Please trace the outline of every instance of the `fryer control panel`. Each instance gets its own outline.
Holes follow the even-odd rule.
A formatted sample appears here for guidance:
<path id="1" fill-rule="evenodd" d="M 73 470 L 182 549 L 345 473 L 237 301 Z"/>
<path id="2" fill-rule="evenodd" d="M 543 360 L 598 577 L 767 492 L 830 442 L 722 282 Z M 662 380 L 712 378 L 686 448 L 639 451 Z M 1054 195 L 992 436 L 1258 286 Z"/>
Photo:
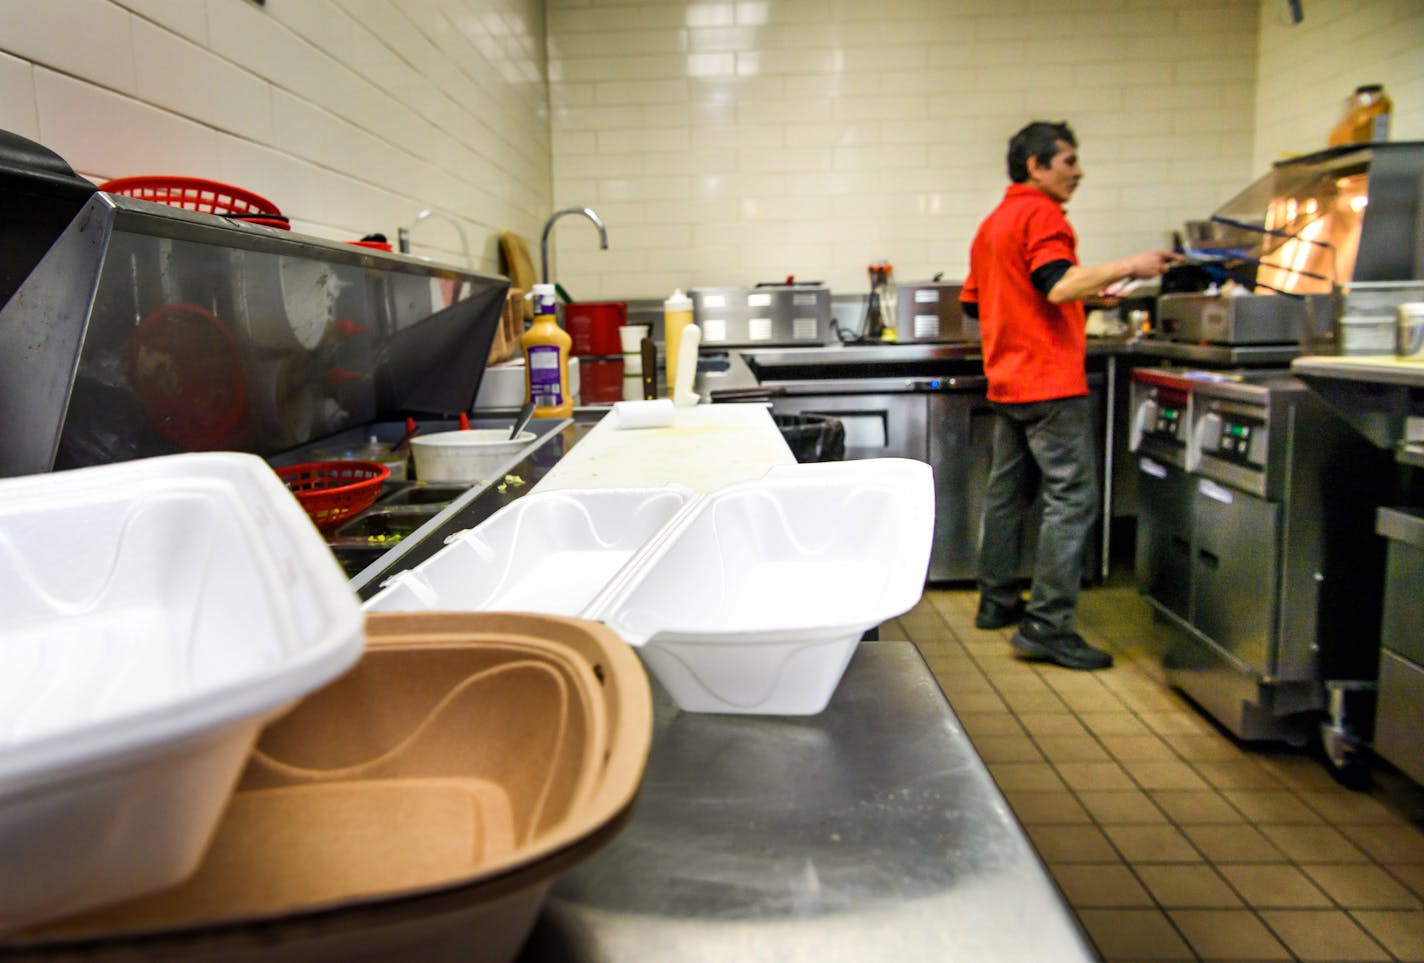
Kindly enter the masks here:
<path id="1" fill-rule="evenodd" d="M 1133 451 L 1145 440 L 1151 440 L 1172 450 L 1185 450 L 1189 429 L 1188 397 L 1183 393 L 1167 390 L 1157 386 L 1133 384 L 1134 410 L 1131 445 Z"/>
<path id="2" fill-rule="evenodd" d="M 1169 403 L 1159 400 L 1156 405 L 1155 417 L 1151 426 L 1144 429 L 1146 433 L 1179 444 L 1184 443 L 1186 414 L 1185 407 Z"/>
<path id="3" fill-rule="evenodd" d="M 1251 417 L 1235 413 L 1213 413 L 1207 416 L 1201 439 L 1201 451 L 1222 460 L 1256 470 L 1264 470 L 1267 461 L 1268 433 L 1264 418 Z"/>

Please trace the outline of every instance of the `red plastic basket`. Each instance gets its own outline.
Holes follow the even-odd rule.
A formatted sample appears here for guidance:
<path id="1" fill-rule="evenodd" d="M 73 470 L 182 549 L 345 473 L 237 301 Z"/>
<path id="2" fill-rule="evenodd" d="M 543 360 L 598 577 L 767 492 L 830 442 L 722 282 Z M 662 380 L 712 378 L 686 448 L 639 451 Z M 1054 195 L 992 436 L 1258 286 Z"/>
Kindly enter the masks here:
<path id="1" fill-rule="evenodd" d="M 276 205 L 266 198 L 245 189 L 210 180 L 183 176 L 151 175 L 113 179 L 100 185 L 98 190 L 204 213 L 281 218 L 282 214 Z M 267 226 L 287 227 L 283 222 L 272 219 Z"/>
<path id="2" fill-rule="evenodd" d="M 391 471 L 387 466 L 372 462 L 352 461 L 325 461 L 279 467 L 275 470 L 319 528 L 324 530 L 335 526 L 367 508 L 376 500 Z"/>

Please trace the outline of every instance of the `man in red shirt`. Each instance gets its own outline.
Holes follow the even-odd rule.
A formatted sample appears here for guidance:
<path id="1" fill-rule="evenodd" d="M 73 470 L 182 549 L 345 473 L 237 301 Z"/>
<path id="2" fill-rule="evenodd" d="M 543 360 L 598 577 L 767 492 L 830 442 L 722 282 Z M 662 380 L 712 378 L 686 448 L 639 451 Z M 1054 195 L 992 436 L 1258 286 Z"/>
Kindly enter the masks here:
<path id="1" fill-rule="evenodd" d="M 978 628 L 999 628 L 1018 623 L 1012 644 L 1021 656 L 1080 670 L 1111 666 L 1112 656 L 1088 645 L 1076 631 L 1075 616 L 1085 544 L 1098 507 L 1093 420 L 1085 370 L 1086 336 L 1082 299 L 1126 278 L 1158 278 L 1178 256 L 1166 251 L 1148 251 L 1096 266 L 1078 265 L 1075 235 L 1062 210 L 1082 179 L 1074 135 L 1066 123 L 1033 122 L 1012 137 L 1008 151 L 1009 186 L 1000 204 L 982 223 L 971 246 L 970 271 L 960 296 L 967 314 L 979 318 L 988 397 L 995 410 L 992 463 L 981 527 Z M 1019 577 L 1023 524 L 1041 485 L 1044 505 L 1029 599 L 1025 604 Z"/>

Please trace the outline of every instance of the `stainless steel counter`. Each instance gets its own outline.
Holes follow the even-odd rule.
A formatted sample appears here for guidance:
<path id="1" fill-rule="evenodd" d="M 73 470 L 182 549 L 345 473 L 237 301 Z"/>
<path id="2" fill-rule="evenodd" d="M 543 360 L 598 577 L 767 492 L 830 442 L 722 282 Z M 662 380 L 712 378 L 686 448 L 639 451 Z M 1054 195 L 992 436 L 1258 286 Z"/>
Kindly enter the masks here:
<path id="1" fill-rule="evenodd" d="M 758 369 L 791 378 L 796 370 L 819 367 L 883 369 L 910 365 L 927 366 L 925 370 L 939 370 L 932 366 L 980 359 L 983 351 L 977 342 L 946 343 L 833 345 L 793 348 L 730 348 Z M 1152 338 L 1092 337 L 1087 340 L 1088 357 L 1132 356 L 1145 359 L 1220 366 L 1285 365 L 1302 353 L 1298 344 L 1199 344 Z"/>
<path id="2" fill-rule="evenodd" d="M 1213 344 L 1181 343 L 1149 338 L 1139 338 L 1120 343 L 1113 353 L 1147 359 L 1219 367 L 1230 367 L 1272 365 L 1286 365 L 1301 353 L 1299 346 L 1294 344 Z"/>
<path id="3" fill-rule="evenodd" d="M 1306 356 L 1292 362 L 1291 371 L 1308 385 L 1359 431 L 1380 448 L 1395 449 L 1397 462 L 1416 468 L 1424 467 L 1424 365 L 1396 360 L 1393 356 Z"/>
<path id="4" fill-rule="evenodd" d="M 654 738 L 643 787 L 628 825 L 608 846 L 557 882 L 520 961 L 757 961 L 1000 961 L 1087 961 L 1095 955 L 914 647 L 905 641 L 862 643 L 827 710 L 814 717 L 741 717 L 680 713 L 654 681 Z"/>
<path id="5" fill-rule="evenodd" d="M 1291 367 L 1294 374 L 1305 376 L 1397 385 L 1424 389 L 1424 364 L 1401 361 L 1392 356 L 1306 356 L 1293 360 Z"/>

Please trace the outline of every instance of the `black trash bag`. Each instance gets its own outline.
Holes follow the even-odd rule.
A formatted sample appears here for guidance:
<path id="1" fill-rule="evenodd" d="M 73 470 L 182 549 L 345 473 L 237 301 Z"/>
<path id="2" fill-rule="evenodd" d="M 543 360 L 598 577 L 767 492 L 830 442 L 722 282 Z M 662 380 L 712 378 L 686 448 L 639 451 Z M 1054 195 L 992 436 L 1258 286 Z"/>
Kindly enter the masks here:
<path id="1" fill-rule="evenodd" d="M 845 435 L 843 423 L 838 419 L 822 415 L 806 414 L 774 414 L 773 418 L 798 463 L 837 461 L 845 460 Z"/>

